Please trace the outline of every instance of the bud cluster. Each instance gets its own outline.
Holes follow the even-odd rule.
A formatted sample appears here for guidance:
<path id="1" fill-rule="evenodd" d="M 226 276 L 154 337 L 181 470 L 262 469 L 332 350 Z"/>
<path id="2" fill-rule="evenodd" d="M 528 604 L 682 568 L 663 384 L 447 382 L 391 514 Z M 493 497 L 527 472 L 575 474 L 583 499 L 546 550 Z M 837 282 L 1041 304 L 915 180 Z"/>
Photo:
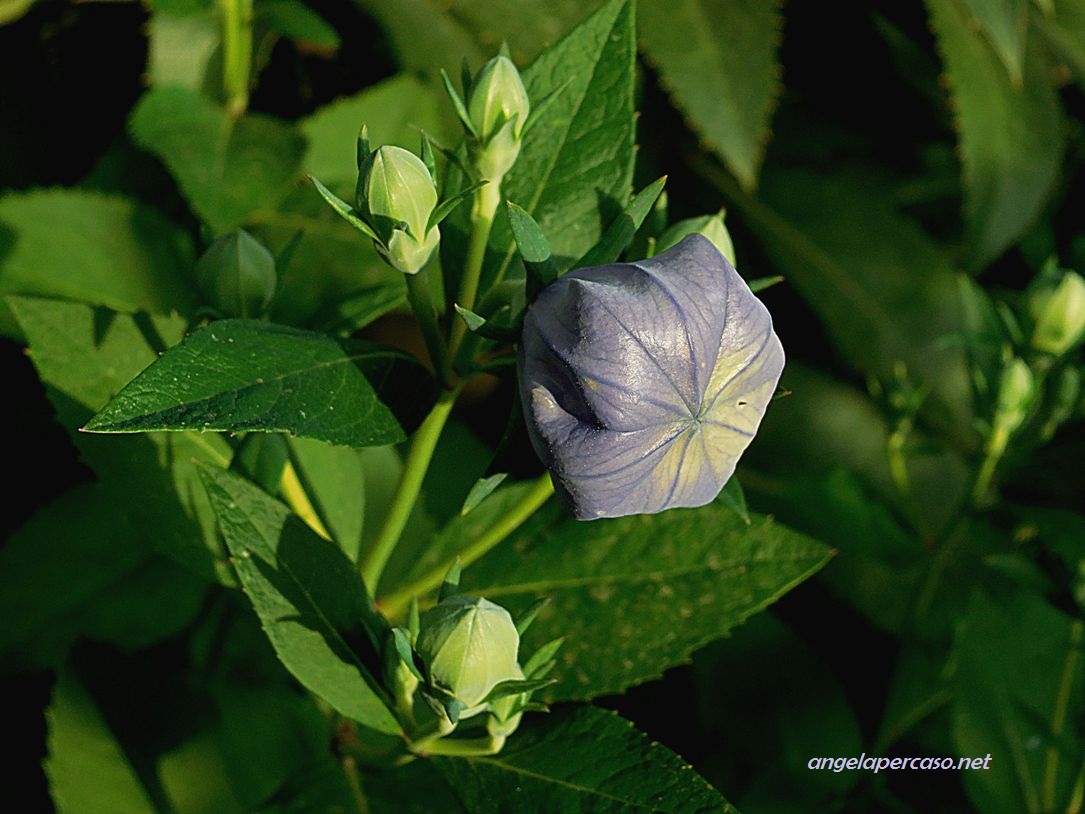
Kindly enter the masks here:
<path id="1" fill-rule="evenodd" d="M 561 644 L 561 639 L 546 644 L 522 666 L 519 661 L 520 638 L 544 603 L 536 603 L 516 621 L 505 608 L 484 598 L 458 594 L 459 565 L 455 565 L 447 577 L 438 603 L 419 617 L 413 610 L 408 628 L 395 628 L 389 650 L 389 679 L 397 699 L 397 709 L 416 753 L 438 754 L 450 747 L 437 742 L 453 734 L 485 733 L 480 739 L 453 738 L 457 755 L 473 749 L 480 753 L 495 753 L 518 726 L 524 710 L 546 708 L 531 701 L 532 693 L 554 682 L 546 677 L 555 664 L 552 658 Z"/>

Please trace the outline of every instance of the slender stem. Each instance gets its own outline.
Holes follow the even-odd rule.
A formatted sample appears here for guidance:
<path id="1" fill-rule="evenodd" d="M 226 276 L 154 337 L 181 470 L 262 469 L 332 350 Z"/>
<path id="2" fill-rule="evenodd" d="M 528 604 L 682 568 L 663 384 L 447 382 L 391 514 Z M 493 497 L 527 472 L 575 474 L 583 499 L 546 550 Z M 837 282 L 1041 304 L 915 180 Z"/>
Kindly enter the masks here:
<path id="1" fill-rule="evenodd" d="M 281 479 L 280 491 L 288 506 L 317 534 L 325 540 L 331 541 L 332 537 L 321 520 L 318 513 L 309 498 L 291 462 L 287 461 L 284 467 Z"/>
<path id="2" fill-rule="evenodd" d="M 538 478 L 521 503 L 503 517 L 492 527 L 458 554 L 461 564 L 465 567 L 477 560 L 517 529 L 553 495 L 553 486 L 548 473 Z M 414 597 L 427 593 L 439 587 L 450 563 L 442 562 L 439 566 L 431 570 L 423 576 L 381 599 L 379 604 L 386 615 L 393 617 L 402 612 Z"/>
<path id="3" fill-rule="evenodd" d="M 341 759 L 341 765 L 354 798 L 358 814 L 369 814 L 369 808 L 358 777 L 357 764 L 354 758 L 348 755 L 344 755 Z"/>
<path id="4" fill-rule="evenodd" d="M 1051 723 L 1051 733 L 1054 738 L 1060 736 L 1065 725 L 1067 712 L 1083 634 L 1083 621 L 1075 620 L 1072 624 L 1068 651 L 1060 681 Z M 1053 743 L 1047 751 L 1042 790 L 1044 811 L 1055 809 L 1057 789 L 1057 774 L 1059 762 L 1059 747 Z"/>
<path id="5" fill-rule="evenodd" d="M 240 117 L 247 108 L 248 102 L 253 43 L 252 31 L 253 13 L 253 0 L 219 0 L 223 34 L 223 87 L 228 112 L 235 118 Z"/>
<path id="6" fill-rule="evenodd" d="M 415 504 L 439 438 L 461 388 L 443 389 L 440 397 L 416 433 L 407 456 L 402 473 L 382 528 L 364 559 L 362 566 L 362 575 L 370 594 L 374 594 L 385 566 L 399 539 Z"/>
<path id="7" fill-rule="evenodd" d="M 477 297 L 482 268 L 493 222 L 501 198 L 500 191 L 501 179 L 494 179 L 474 193 L 471 217 L 472 221 L 472 230 L 459 291 L 456 302 L 464 308 L 473 309 Z M 449 348 L 449 358 L 455 357 L 456 352 L 466 333 L 466 325 L 462 319 L 455 315 L 451 315 L 451 326 Z"/>
<path id="8" fill-rule="evenodd" d="M 427 745 L 423 755 L 436 755 L 465 757 L 494 755 L 500 752 L 505 742 L 505 736 L 499 735 L 468 739 L 451 739 L 437 740 Z"/>
<path id="9" fill-rule="evenodd" d="M 993 428 L 986 447 L 985 454 L 973 485 L 972 494 L 973 504 L 978 506 L 982 502 L 992 483 L 997 467 L 1006 449 L 1009 439 L 1009 431 L 997 422 Z"/>
<path id="10" fill-rule="evenodd" d="M 436 308 L 433 303 L 429 285 L 428 268 L 424 268 L 415 275 L 406 275 L 408 300 L 420 329 L 432 364 L 442 385 L 448 387 L 449 381 L 446 348 L 438 323 Z"/>

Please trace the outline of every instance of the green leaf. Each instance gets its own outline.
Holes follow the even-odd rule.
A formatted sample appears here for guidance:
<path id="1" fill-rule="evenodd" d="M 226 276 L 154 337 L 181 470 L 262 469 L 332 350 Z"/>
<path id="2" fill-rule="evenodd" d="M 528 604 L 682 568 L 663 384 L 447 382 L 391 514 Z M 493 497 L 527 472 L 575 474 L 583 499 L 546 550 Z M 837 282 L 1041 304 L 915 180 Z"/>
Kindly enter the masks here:
<path id="1" fill-rule="evenodd" d="M 301 167 L 305 149 L 305 139 L 287 124 L 268 116 L 249 114 L 235 120 L 203 96 L 189 89 L 174 86 L 152 89 L 144 95 L 131 114 L 128 127 L 136 143 L 162 160 L 176 180 L 195 213 L 217 234 L 246 223 L 258 211 L 275 208 L 284 199 L 301 176 Z"/>
<path id="2" fill-rule="evenodd" d="M 604 230 L 629 199 L 633 168 L 635 120 L 633 103 L 635 68 L 634 20 L 631 5 L 625 0 L 612 0 L 521 72 L 529 98 L 536 102 L 557 93 L 545 110 L 533 117 L 518 159 L 502 185 L 503 198 L 518 202 L 548 236 L 557 267 L 563 270 L 595 244 Z M 486 291 L 495 278 L 509 266 L 516 250 L 508 218 L 499 216 L 492 231 L 480 290 Z M 467 213 L 461 210 L 453 216 L 447 238 L 442 238 L 442 262 L 446 270 L 459 268 L 467 229 Z"/>
<path id="3" fill-rule="evenodd" d="M 460 514 L 465 515 L 474 509 L 494 491 L 507 477 L 509 473 L 497 473 L 487 477 L 481 478 L 473 485 L 464 502 Z"/>
<path id="4" fill-rule="evenodd" d="M 749 525 L 751 521 L 744 493 L 741 484 L 736 476 L 732 475 L 724 486 L 718 497 L 719 501 L 733 510 L 742 519 L 745 524 Z"/>
<path id="5" fill-rule="evenodd" d="M 509 200 L 507 204 L 507 212 L 514 239 L 527 274 L 528 284 L 528 299 L 532 300 L 539 291 L 558 277 L 549 242 L 536 222 L 527 212 Z"/>
<path id="6" fill-rule="evenodd" d="M 395 735 L 400 731 L 374 675 L 380 675 L 380 649 L 388 632 L 378 630 L 381 620 L 373 608 L 357 570 L 337 546 L 321 539 L 280 503 L 235 474 L 207 467 L 200 470 L 243 586 L 284 666 L 307 688 L 328 702 L 336 711 L 380 733 Z"/>
<path id="7" fill-rule="evenodd" d="M 365 124 L 373 145 L 392 144 L 414 151 L 418 147 L 420 130 L 435 134 L 441 133 L 439 101 L 432 88 L 410 74 L 401 74 L 367 88 L 357 94 L 337 100 L 299 121 L 298 128 L 309 144 L 303 163 L 306 172 L 320 178 L 332 188 L 345 194 L 353 194 L 357 173 L 355 141 L 361 125 Z"/>
<path id="8" fill-rule="evenodd" d="M 0 0 L 0 26 L 13 22 L 27 13 L 33 5 L 36 0 Z"/>
<path id="9" fill-rule="evenodd" d="M 295 471 L 318 517 L 331 536 L 351 561 L 357 561 L 361 539 L 364 513 L 364 474 L 362 462 L 356 450 L 310 439 L 294 438 L 289 440 L 290 456 Z"/>
<path id="10" fill-rule="evenodd" d="M 143 310 L 155 314 L 190 313 L 193 306 L 191 270 L 195 260 L 192 242 L 188 235 L 148 206 L 138 206 L 127 198 L 78 190 L 42 189 L 0 196 L 0 294 L 21 293 L 65 297 L 128 312 Z M 12 328 L 6 306 L 0 306 L 0 331 L 11 335 Z"/>
<path id="11" fill-rule="evenodd" d="M 319 194 L 330 207 L 337 214 L 354 229 L 370 239 L 379 240 L 378 234 L 362 218 L 358 216 L 352 206 L 338 197 L 330 190 L 316 177 L 310 176 L 309 180 L 311 181 Z"/>
<path id="12" fill-rule="evenodd" d="M 1026 38 L 1028 27 L 1029 0 L 965 0 L 968 12 L 979 24 L 989 42 L 999 57 L 1014 84 L 1020 88 L 1023 77 Z"/>
<path id="13" fill-rule="evenodd" d="M 414 357 L 369 343 L 356 342 L 250 320 L 223 320 L 202 328 L 168 351 L 129 384 L 84 427 L 87 431 L 112 433 L 157 430 L 250 430 L 286 432 L 335 444 L 361 447 L 400 442 L 406 438 L 403 428 L 377 394 L 381 390 L 413 401 L 407 412 L 414 418 L 428 406 L 425 370 Z"/>
<path id="14" fill-rule="evenodd" d="M 705 0 L 639 0 L 638 5 L 638 34 L 647 59 L 659 70 L 661 82 L 707 146 L 719 155 L 747 190 L 755 187 L 769 132 L 769 122 L 781 89 L 777 52 L 782 32 L 781 0 L 744 0 L 724 3 Z"/>
<path id="15" fill-rule="evenodd" d="M 779 171 L 765 174 L 761 201 L 745 195 L 717 175 L 716 179 L 791 285 L 815 309 L 838 348 L 858 370 L 890 381 L 896 362 L 903 361 L 913 379 L 924 383 L 932 392 L 924 404 L 925 415 L 963 446 L 976 443 L 971 416 L 971 385 L 960 348 L 947 347 L 946 338 L 961 333 L 963 320 L 956 274 L 946 255 L 914 222 L 897 212 L 885 184 L 874 177 L 829 176 L 797 171 Z"/>
<path id="16" fill-rule="evenodd" d="M 158 809 L 152 802 L 120 744 L 116 740 L 93 701 L 72 675 L 65 671 L 60 674 L 47 715 L 48 725 L 48 755 L 44 764 L 54 805 L 60 814 L 154 814 Z"/>
<path id="17" fill-rule="evenodd" d="M 0 551 L 0 611 L 8 621 L 0 631 L 0 652 L 5 670 L 27 671 L 60 664 L 70 643 L 81 634 L 130 648 L 144 646 L 176 632 L 193 618 L 202 601 L 206 583 L 156 554 L 145 534 L 115 508 L 99 484 L 80 486 L 43 508 L 11 536 Z"/>
<path id="18" fill-rule="evenodd" d="M 612 713 L 590 707 L 572 707 L 544 716 L 530 716 L 499 755 L 461 759 L 436 758 L 432 760 L 466 810 L 480 814 L 512 810 L 523 813 L 566 811 L 619 812 L 638 811 L 737 814 L 736 810 L 680 757 L 633 728 L 632 724 Z"/>
<path id="19" fill-rule="evenodd" d="M 317 13 L 298 0 L 265 0 L 257 5 L 256 19 L 275 32 L 293 40 L 302 41 L 322 49 L 337 49 L 340 44 L 340 37 L 334 28 Z"/>
<path id="20" fill-rule="evenodd" d="M 1085 2 L 1081 0 L 1060 0 L 1054 7 L 1053 12 L 1045 14 L 1033 14 L 1032 19 L 1036 28 L 1053 47 L 1057 54 L 1067 63 L 1074 74 L 1080 86 L 1085 87 Z"/>
<path id="21" fill-rule="evenodd" d="M 1085 713 L 1085 661 L 1082 657 L 1083 621 L 1069 619 L 1036 597 L 1022 593 L 990 598 L 976 593 L 955 640 L 957 665 L 952 713 L 954 742 L 960 755 L 992 756 L 988 770 L 962 772 L 965 789 L 977 809 L 987 814 L 1069 810 L 1074 787 L 1080 776 L 1085 747 L 1076 728 Z"/>
<path id="22" fill-rule="evenodd" d="M 964 8 L 955 0 L 927 0 L 952 94 L 962 158 L 965 193 L 965 218 L 970 245 L 969 262 L 974 268 L 983 268 L 1014 243 L 1037 218 L 1062 167 L 1063 124 L 1059 101 L 1037 47 L 1027 48 L 1020 85 L 1016 86 L 1002 65 L 997 53 L 974 26 Z"/>
<path id="23" fill-rule="evenodd" d="M 617 217 L 610 225 L 600 241 L 574 264 L 574 268 L 587 267 L 615 262 L 632 241 L 637 230 L 651 211 L 663 190 L 666 180 L 665 176 L 658 179 L 635 195 L 622 214 Z"/>
<path id="24" fill-rule="evenodd" d="M 543 694 L 552 700 L 583 699 L 620 691 L 643 682 L 688 659 L 691 653 L 763 608 L 825 565 L 832 554 L 825 546 L 756 514 L 748 527 L 729 507 L 717 503 L 695 510 L 673 510 L 658 514 L 584 523 L 562 518 L 557 508 L 542 511 L 498 547 L 464 571 L 465 591 L 517 609 L 544 595 L 551 599 L 525 638 L 525 653 L 558 635 L 566 637 L 555 676 L 560 684 Z M 482 512 L 495 496 L 463 520 Z"/>
<path id="25" fill-rule="evenodd" d="M 221 58 L 221 26 L 212 6 L 178 10 L 160 8 L 162 3 L 156 3 L 148 23 L 148 74 L 151 87 L 180 86 L 195 91 L 212 90 L 221 92 L 221 80 L 214 70 L 216 60 Z"/>
<path id="26" fill-rule="evenodd" d="M 218 435 L 185 433 L 106 438 L 75 431 L 116 394 L 124 384 L 157 358 L 159 351 L 182 337 L 185 321 L 175 318 L 134 317 L 75 303 L 20 297 L 6 300 L 29 342 L 31 357 L 56 409 L 58 422 L 70 433 L 84 461 L 96 471 L 104 488 L 102 499 L 112 512 L 137 526 L 156 550 L 205 577 L 231 583 L 232 579 L 216 530 L 214 516 L 196 474 L 195 461 L 227 465 L 232 455 L 229 445 Z"/>

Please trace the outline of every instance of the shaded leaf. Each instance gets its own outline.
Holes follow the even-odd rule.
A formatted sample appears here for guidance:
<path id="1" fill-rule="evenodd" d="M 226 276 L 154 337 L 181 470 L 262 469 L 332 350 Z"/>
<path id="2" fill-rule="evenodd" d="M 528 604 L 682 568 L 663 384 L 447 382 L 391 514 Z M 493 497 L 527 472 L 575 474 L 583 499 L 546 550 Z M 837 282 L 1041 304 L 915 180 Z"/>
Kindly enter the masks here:
<path id="1" fill-rule="evenodd" d="M 311 439 L 295 438 L 289 440 L 290 454 L 294 469 L 318 517 L 333 539 L 352 561 L 357 561 L 364 518 L 364 474 L 362 461 L 356 450 Z"/>
<path id="2" fill-rule="evenodd" d="M 781 1 L 712 2 L 708 0 L 640 0 L 638 7 L 638 33 L 648 60 L 659 70 L 662 83 L 706 144 L 722 158 L 745 188 L 755 188 L 768 134 L 769 120 L 781 88 L 777 53 L 782 29 Z"/>
<path id="3" fill-rule="evenodd" d="M 975 269 L 984 267 L 1015 242 L 1039 215 L 1062 165 L 1062 116 L 1057 98 L 1037 48 L 1027 49 L 1019 88 L 1004 69 L 995 50 L 970 23 L 970 17 L 956 0 L 927 0 L 953 98 L 963 166 L 965 194 L 965 218 L 970 245 L 969 262 Z"/>
<path id="4" fill-rule="evenodd" d="M 737 814 L 736 810 L 680 757 L 633 728 L 632 724 L 612 713 L 586 706 L 557 710 L 547 716 L 530 716 L 499 755 L 463 759 L 435 758 L 434 763 L 466 810 L 480 814 L 505 811 L 530 812 L 581 811 L 602 812 L 655 811 Z"/>
<path id="5" fill-rule="evenodd" d="M 158 810 L 140 781 L 121 746 L 116 740 L 90 696 L 70 673 L 61 672 L 47 715 L 49 729 L 47 746 L 49 754 L 44 764 L 54 805 L 60 814 L 152 814 Z"/>
<path id="6" fill-rule="evenodd" d="M 582 699 L 620 691 L 660 675 L 664 670 L 686 661 L 694 650 L 717 638 L 823 567 L 832 555 L 826 547 L 763 516 L 752 515 L 749 527 L 729 507 L 715 502 L 698 510 L 680 510 L 584 523 L 562 518 L 556 506 L 543 510 L 506 541 L 464 571 L 464 590 L 518 610 L 542 595 L 551 599 L 524 639 L 525 653 L 560 634 L 567 637 L 554 675 L 560 683 L 543 694 L 551 700 Z M 463 520 L 482 512 L 495 496 Z"/>
<path id="7" fill-rule="evenodd" d="M 259 210 L 276 208 L 300 178 L 306 140 L 286 123 L 261 114 L 248 114 L 235 120 L 203 96 L 186 88 L 171 86 L 148 91 L 133 110 L 129 122 L 130 131 L 137 144 L 162 160 L 175 178 L 194 211 L 216 234 L 244 224 Z"/>
<path id="8" fill-rule="evenodd" d="M 15 293 L 65 297 L 128 312 L 144 310 L 155 314 L 190 313 L 193 306 L 191 270 L 195 260 L 192 242 L 186 233 L 147 206 L 138 206 L 127 198 L 79 190 L 41 189 L 0 197 L 0 295 Z M 6 307 L 0 305 L 0 331 L 11 335 L 13 328 Z"/>
<path id="9" fill-rule="evenodd" d="M 386 705 L 373 671 L 387 631 L 377 629 L 381 620 L 376 616 L 357 570 L 338 547 L 318 537 L 284 506 L 241 477 L 223 470 L 205 468 L 200 470 L 243 586 L 282 662 L 304 686 L 328 702 L 338 712 L 380 733 L 394 735 L 401 730 Z"/>

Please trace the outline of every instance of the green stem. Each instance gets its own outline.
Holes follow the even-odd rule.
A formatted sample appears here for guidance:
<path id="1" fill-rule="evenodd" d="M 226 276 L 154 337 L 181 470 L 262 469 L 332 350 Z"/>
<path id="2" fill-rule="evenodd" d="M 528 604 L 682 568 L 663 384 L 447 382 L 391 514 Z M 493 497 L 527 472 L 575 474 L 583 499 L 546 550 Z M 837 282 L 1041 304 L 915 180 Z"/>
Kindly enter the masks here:
<path id="1" fill-rule="evenodd" d="M 341 758 L 341 765 L 354 798 L 358 814 L 369 814 L 369 808 L 358 777 L 357 764 L 355 760 L 352 756 L 346 755 Z"/>
<path id="2" fill-rule="evenodd" d="M 1060 681 L 1051 723 L 1051 734 L 1055 740 L 1060 736 L 1065 725 L 1067 712 L 1083 634 L 1083 624 L 1081 620 L 1075 620 L 1072 624 L 1068 651 Z M 1054 811 L 1057 791 L 1057 774 L 1059 762 L 1059 748 L 1055 743 L 1048 747 L 1042 789 L 1044 811 Z"/>
<path id="3" fill-rule="evenodd" d="M 427 267 L 415 274 L 406 276 L 408 300 L 420 329 L 432 364 L 443 387 L 449 386 L 448 366 L 445 343 L 439 327 L 436 309 L 432 300 Z"/>
<path id="4" fill-rule="evenodd" d="M 245 112 L 248 103 L 253 44 L 252 30 L 253 14 L 253 0 L 219 0 L 223 34 L 223 87 L 228 114 L 237 119 Z"/>
<path id="5" fill-rule="evenodd" d="M 472 231 L 456 303 L 467 309 L 473 309 L 477 298 L 482 268 L 494 218 L 501 199 L 500 188 L 502 179 L 494 179 L 474 193 L 471 216 L 472 222 Z M 449 358 L 454 358 L 467 330 L 465 322 L 456 315 L 451 315 L 451 326 L 449 348 Z"/>
<path id="6" fill-rule="evenodd" d="M 402 473 L 382 528 L 364 559 L 362 566 L 362 575 L 370 595 L 374 595 L 385 566 L 400 537 L 418 497 L 424 477 L 427 471 L 439 438 L 461 388 L 458 386 L 452 389 L 445 389 L 413 438 Z"/>
<path id="7" fill-rule="evenodd" d="M 505 742 L 505 737 L 500 735 L 468 739 L 447 739 L 435 741 L 427 745 L 424 754 L 428 756 L 433 755 L 466 757 L 494 755 L 500 752 Z"/>
<path id="8" fill-rule="evenodd" d="M 987 444 L 985 454 L 973 485 L 972 496 L 973 504 L 977 506 L 981 504 L 991 486 L 997 467 L 1006 449 L 1009 439 L 1009 432 L 1005 427 L 996 423 L 993 428 Z"/>
<path id="9" fill-rule="evenodd" d="M 535 480 L 533 487 L 525 496 L 522 502 L 458 554 L 461 565 L 465 567 L 476 561 L 519 527 L 553 495 L 553 486 L 548 473 Z M 449 564 L 444 562 L 424 575 L 380 600 L 379 604 L 385 615 L 393 618 L 405 609 L 413 597 L 428 593 L 440 586 Z"/>

